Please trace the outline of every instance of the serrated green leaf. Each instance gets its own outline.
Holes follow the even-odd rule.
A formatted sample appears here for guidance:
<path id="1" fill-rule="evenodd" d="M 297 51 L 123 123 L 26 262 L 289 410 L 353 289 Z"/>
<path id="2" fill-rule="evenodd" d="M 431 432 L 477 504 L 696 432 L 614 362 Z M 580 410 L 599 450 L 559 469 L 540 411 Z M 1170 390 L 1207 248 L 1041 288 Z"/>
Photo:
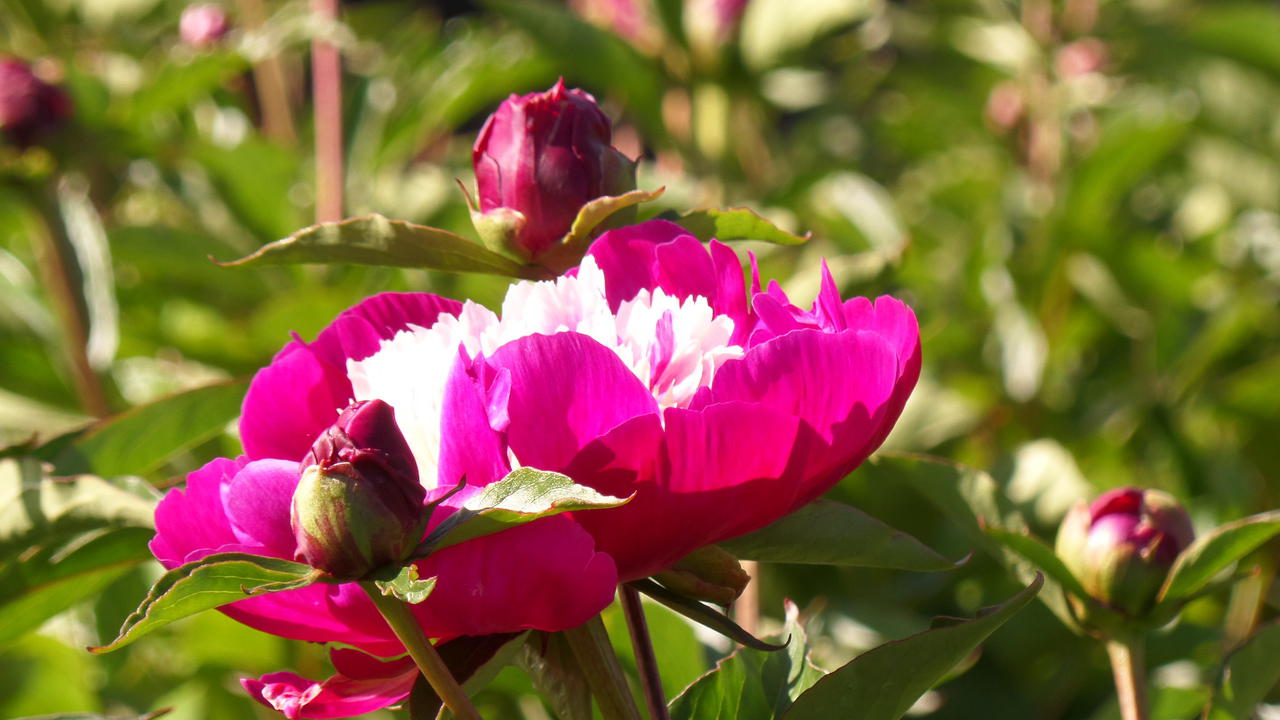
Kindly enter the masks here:
<path id="1" fill-rule="evenodd" d="M 1243 644 L 1229 655 L 1224 662 L 1207 720 L 1249 720 L 1255 717 L 1257 705 L 1265 700 L 1268 694 L 1280 681 L 1280 662 L 1276 662 L 1276 658 L 1280 658 L 1280 621 L 1273 621 L 1261 627 Z"/>
<path id="2" fill-rule="evenodd" d="M 379 214 L 306 227 L 285 238 L 268 244 L 248 256 L 225 264 L 229 266 L 307 263 L 372 265 L 440 270 L 450 272 L 482 273 L 510 277 L 540 277 L 545 271 L 520 264 L 473 241 L 443 230 L 390 219 Z"/>
<path id="3" fill-rule="evenodd" d="M 115 640 L 104 646 L 89 648 L 93 654 L 114 651 L 161 627 L 187 616 L 249 597 L 253 589 L 289 585 L 279 589 L 295 589 L 304 578 L 316 578 L 314 569 L 307 565 L 280 559 L 241 553 L 221 553 L 190 562 L 166 572 L 154 585 L 137 610 L 125 620 Z"/>
<path id="4" fill-rule="evenodd" d="M 375 584 L 384 596 L 394 597 L 405 603 L 414 604 L 420 603 L 428 597 L 436 585 L 437 577 L 432 577 L 424 579 L 419 579 L 416 566 L 411 564 L 402 568 L 392 580 L 386 581 L 377 580 Z"/>
<path id="5" fill-rule="evenodd" d="M 735 720 L 739 718 L 765 719 L 778 717 L 803 693 L 815 684 L 825 673 L 810 661 L 806 632 L 798 619 L 798 609 L 788 601 L 785 624 L 780 637 L 790 639 L 783 652 L 764 652 L 748 648 L 740 648 L 728 657 L 718 662 L 715 668 L 698 679 L 670 702 L 670 720 Z"/>
<path id="6" fill-rule="evenodd" d="M 721 543 L 721 547 L 740 559 L 769 562 L 836 565 L 922 571 L 941 571 L 954 569 L 962 563 L 952 563 L 913 537 L 895 529 L 851 506 L 833 501 L 819 499 L 758 531 Z"/>
<path id="7" fill-rule="evenodd" d="M 74 538 L 68 543 L 39 548 L 27 553 L 7 564 L 0 563 L 0 638 L 0 646 L 6 646 L 19 637 L 40 627 L 44 621 L 65 610 L 81 600 L 98 594 L 129 569 L 151 557 L 147 544 L 154 532 L 145 528 L 122 528 L 102 532 L 86 540 Z"/>
<path id="8" fill-rule="evenodd" d="M 1198 538 L 1179 555 L 1158 597 L 1160 604 L 1180 601 L 1196 592 L 1227 566 L 1244 556 L 1280 532 L 1280 509 L 1255 515 L 1225 524 Z"/>
<path id="9" fill-rule="evenodd" d="M 860 720 L 897 720 L 924 694 L 970 654 L 993 632 L 1029 603 L 1040 592 L 1044 577 L 1038 574 L 1032 583 L 1004 604 L 984 610 L 973 620 L 937 629 L 928 630 L 901 640 L 886 643 L 859 656 L 841 668 L 831 672 L 798 697 L 782 717 L 788 720 L 815 720 L 849 716 L 853 711 Z"/>
<path id="10" fill-rule="evenodd" d="M 435 528 L 421 544 L 414 556 L 421 557 L 423 552 L 432 551 L 491 534 L 545 517 L 566 512 L 617 507 L 628 502 L 630 498 L 618 498 L 602 494 L 590 488 L 577 484 L 562 474 L 525 467 L 516 469 L 500 480 L 487 486 L 478 494 L 467 501 L 464 506 Z"/>
<path id="11" fill-rule="evenodd" d="M 798 236 L 778 228 L 775 224 L 746 207 L 724 209 L 709 208 L 690 211 L 678 217 L 675 222 L 703 241 L 714 238 L 722 241 L 735 240 L 755 240 L 784 245 L 798 245 L 808 241 L 810 235 Z"/>
<path id="12" fill-rule="evenodd" d="M 1049 546 L 1039 539 L 1028 534 L 1011 532 L 995 527 L 986 527 L 984 532 L 1005 547 L 1015 552 L 1038 568 L 1069 592 L 1083 598 L 1089 596 L 1078 580 L 1063 563 Z"/>
<path id="13" fill-rule="evenodd" d="M 64 445 L 50 458 L 56 475 L 90 473 L 106 477 L 131 474 L 140 475 L 155 470 L 174 454 L 215 436 L 239 415 L 241 403 L 248 385 L 248 379 L 237 379 L 178 393 L 131 409 L 102 421 Z"/>
<path id="14" fill-rule="evenodd" d="M 757 650 L 774 651 L 783 649 L 784 645 L 777 645 L 760 640 L 738 625 L 722 612 L 708 605 L 675 593 L 648 578 L 627 583 L 632 587 L 685 617 L 732 640 L 737 643 Z"/>

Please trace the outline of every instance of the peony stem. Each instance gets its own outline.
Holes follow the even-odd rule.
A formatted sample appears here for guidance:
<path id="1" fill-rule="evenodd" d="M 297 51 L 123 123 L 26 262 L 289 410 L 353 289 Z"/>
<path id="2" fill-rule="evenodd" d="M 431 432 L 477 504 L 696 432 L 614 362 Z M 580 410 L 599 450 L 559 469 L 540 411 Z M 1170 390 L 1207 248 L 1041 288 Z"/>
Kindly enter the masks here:
<path id="1" fill-rule="evenodd" d="M 338 49 L 331 43 L 316 38 L 312 44 L 312 63 L 315 137 L 316 149 L 316 222 L 333 222 L 343 218 L 343 147 L 341 93 L 341 60 Z M 312 0 L 313 11 L 317 17 L 336 23 L 339 16 L 339 0 Z"/>
<path id="2" fill-rule="evenodd" d="M 1106 646 L 1111 665 L 1119 703 L 1123 720 L 1149 720 L 1146 686 L 1146 677 L 1143 642 L 1141 638 L 1107 639 Z"/>
<path id="3" fill-rule="evenodd" d="M 653 646 L 639 594 L 635 588 L 625 584 L 619 586 L 620 601 L 628 626 L 638 669 L 651 720 L 669 720 L 664 692 Z"/>
<path id="4" fill-rule="evenodd" d="M 480 715 L 435 649 L 423 635 L 415 619 L 403 602 L 383 595 L 372 582 L 359 582 L 360 586 L 365 590 L 396 636 L 404 645 L 420 670 L 443 703 L 459 720 L 482 720 Z"/>
<path id="5" fill-rule="evenodd" d="M 563 631 L 563 636 L 568 642 L 579 669 L 585 677 L 605 720 L 642 720 L 641 714 L 633 699 L 622 669 L 615 655 L 601 618 L 597 616 L 578 627 Z"/>

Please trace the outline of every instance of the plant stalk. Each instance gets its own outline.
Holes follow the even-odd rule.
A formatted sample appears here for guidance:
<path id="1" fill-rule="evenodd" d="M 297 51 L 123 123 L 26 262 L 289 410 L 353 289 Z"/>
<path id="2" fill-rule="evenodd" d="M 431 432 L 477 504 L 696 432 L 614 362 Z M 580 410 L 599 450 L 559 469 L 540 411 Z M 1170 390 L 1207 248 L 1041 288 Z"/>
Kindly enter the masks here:
<path id="1" fill-rule="evenodd" d="M 639 594 L 635 588 L 625 584 L 619 586 L 620 601 L 625 616 L 644 693 L 651 720 L 669 720 L 665 696 L 654 650 Z"/>
<path id="2" fill-rule="evenodd" d="M 743 561 L 741 564 L 744 571 L 750 576 L 750 580 L 741 594 L 733 604 L 733 618 L 742 628 L 752 635 L 756 635 L 759 627 L 760 589 L 760 580 L 759 563 L 754 561 Z"/>
<path id="3" fill-rule="evenodd" d="M 1149 720 L 1148 702 L 1146 688 L 1146 675 L 1143 640 L 1139 638 L 1114 638 L 1106 641 L 1106 647 L 1111 665 L 1121 713 L 1123 720 Z"/>
<path id="4" fill-rule="evenodd" d="M 312 63 L 316 177 L 316 221 L 320 223 L 341 220 L 343 215 L 343 153 L 341 87 L 341 60 L 338 49 L 331 43 L 316 38 L 312 44 Z M 339 14 L 339 0 L 312 0 L 312 9 L 316 16 L 330 23 L 337 22 Z"/>
<path id="5" fill-rule="evenodd" d="M 578 627 L 563 631 L 563 636 L 567 640 L 579 669 L 585 677 L 600 708 L 604 720 L 643 720 L 639 710 L 635 703 L 621 667 L 615 655 L 601 618 L 597 616 Z"/>
<path id="6" fill-rule="evenodd" d="M 383 595 L 372 581 L 364 581 L 359 583 L 369 596 L 396 636 L 402 642 L 420 670 L 443 703 L 459 720 L 482 720 L 480 715 L 433 646 L 425 637 L 409 609 L 400 601 Z"/>

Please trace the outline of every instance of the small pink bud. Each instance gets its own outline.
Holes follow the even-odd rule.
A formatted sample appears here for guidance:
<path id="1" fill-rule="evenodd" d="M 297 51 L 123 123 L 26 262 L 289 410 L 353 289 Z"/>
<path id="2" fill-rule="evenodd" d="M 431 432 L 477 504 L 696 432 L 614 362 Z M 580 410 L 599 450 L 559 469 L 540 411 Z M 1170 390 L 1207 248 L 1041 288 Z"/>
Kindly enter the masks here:
<path id="1" fill-rule="evenodd" d="M 635 188 L 634 163 L 611 146 L 611 123 L 590 94 L 578 89 L 566 89 L 562 79 L 547 92 L 510 97 L 488 118 L 472 150 L 479 202 L 478 228 L 489 214 L 497 211 L 495 226 L 510 250 L 527 259 L 535 258 L 567 233 L 582 206 L 597 197 L 621 194 Z"/>
<path id="2" fill-rule="evenodd" d="M 319 437 L 302 463 L 304 470 L 292 500 L 291 523 L 298 547 L 297 558 L 340 579 L 359 579 L 378 567 L 402 561 L 421 538 L 426 517 L 424 488 L 420 485 L 414 457 L 395 422 L 393 408 L 380 400 L 355 402 L 340 415 L 336 423 Z"/>
<path id="3" fill-rule="evenodd" d="M 1179 555 L 1195 538 L 1188 515 L 1172 496 L 1160 491 L 1126 487 L 1105 492 L 1090 505 L 1080 504 L 1070 511 L 1060 527 L 1055 549 L 1058 555 L 1091 597 L 1131 617 L 1141 617 L 1149 611 L 1170 569 Z"/>
<path id="4" fill-rule="evenodd" d="M 13 58 L 0 58 L 0 131 L 11 144 L 24 148 L 33 144 L 60 124 L 71 114 L 70 100 L 62 91 L 36 77 L 27 63 Z"/>
<path id="5" fill-rule="evenodd" d="M 221 6 L 211 3 L 199 3 L 188 6 L 181 15 L 179 26 L 179 33 L 183 42 L 193 47 L 202 49 L 212 46 L 222 39 L 230 31 L 230 24 L 226 14 Z"/>
<path id="6" fill-rule="evenodd" d="M 1055 64 L 1058 74 L 1065 78 L 1075 77 L 1100 71 L 1107 63 L 1109 54 L 1105 43 L 1095 37 L 1085 37 L 1063 46 L 1058 50 L 1055 56 Z"/>

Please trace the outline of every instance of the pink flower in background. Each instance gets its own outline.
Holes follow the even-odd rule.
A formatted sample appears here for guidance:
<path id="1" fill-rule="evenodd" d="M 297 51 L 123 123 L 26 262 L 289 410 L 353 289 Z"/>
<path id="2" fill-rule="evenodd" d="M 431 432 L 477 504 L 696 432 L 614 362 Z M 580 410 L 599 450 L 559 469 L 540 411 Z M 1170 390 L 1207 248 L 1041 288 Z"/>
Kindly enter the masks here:
<path id="1" fill-rule="evenodd" d="M 566 89 L 562 79 L 547 92 L 510 96 L 487 120 L 473 148 L 473 164 L 476 175 L 480 213 L 493 217 L 514 216 L 513 249 L 528 259 L 536 257 L 567 233 L 581 206 L 598 197 L 621 194 L 634 188 L 634 164 L 611 145 L 611 123 L 590 94 L 578 89 Z"/>
<path id="2" fill-rule="evenodd" d="M 38 78 L 27 63 L 17 59 L 0 57 L 0 131 L 7 141 L 20 148 L 25 148 L 35 143 L 63 122 L 71 113 L 71 102 L 64 92 Z"/>
<path id="3" fill-rule="evenodd" d="M 184 8 L 179 21 L 179 34 L 183 42 L 193 47 L 202 49 L 217 44 L 230 30 L 230 23 L 225 11 L 221 6 L 211 3 L 197 3 Z"/>
<path id="4" fill-rule="evenodd" d="M 820 495 L 867 457 L 887 436 L 919 374 L 919 331 L 910 308 L 891 298 L 842 300 L 828 273 L 812 310 L 796 308 L 776 284 L 746 291 L 740 258 L 723 243 L 704 245 L 672 223 L 653 221 L 603 234 L 575 272 L 553 281 L 516 283 L 508 292 L 501 313 L 424 294 L 381 294 L 344 313 L 314 343 L 292 342 L 256 377 L 245 400 L 241 431 L 249 458 L 298 458 L 350 400 L 380 399 L 391 405 L 429 493 L 466 477 L 469 484 L 486 485 L 520 464 L 560 472 L 606 493 L 636 498 L 621 508 L 579 514 L 574 518 L 616 562 L 621 580 L 636 579 L 661 570 L 692 550 L 757 529 Z"/>

